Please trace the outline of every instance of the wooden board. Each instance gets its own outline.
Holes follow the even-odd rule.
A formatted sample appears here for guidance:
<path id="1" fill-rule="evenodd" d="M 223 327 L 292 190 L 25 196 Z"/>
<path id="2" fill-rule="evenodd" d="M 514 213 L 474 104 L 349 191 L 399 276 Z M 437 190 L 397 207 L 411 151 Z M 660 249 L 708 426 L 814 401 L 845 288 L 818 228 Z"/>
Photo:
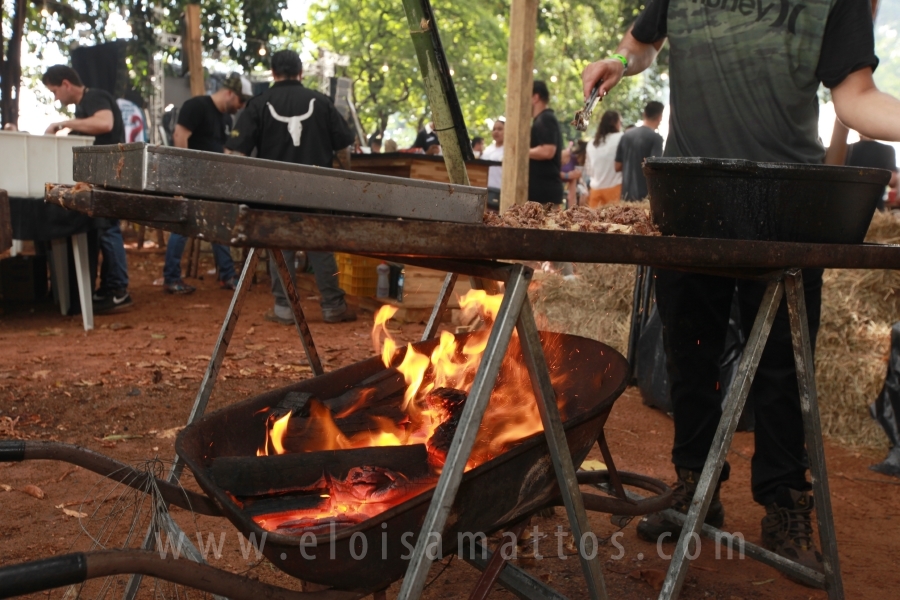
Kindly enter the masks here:
<path id="1" fill-rule="evenodd" d="M 450 182 L 446 167 L 443 162 L 413 159 L 410 169 L 410 178 L 437 182 Z M 467 168 L 469 179 L 469 185 L 476 187 L 487 187 L 488 175 L 488 170 L 489 166 L 486 164 L 479 164 L 467 163 Z"/>

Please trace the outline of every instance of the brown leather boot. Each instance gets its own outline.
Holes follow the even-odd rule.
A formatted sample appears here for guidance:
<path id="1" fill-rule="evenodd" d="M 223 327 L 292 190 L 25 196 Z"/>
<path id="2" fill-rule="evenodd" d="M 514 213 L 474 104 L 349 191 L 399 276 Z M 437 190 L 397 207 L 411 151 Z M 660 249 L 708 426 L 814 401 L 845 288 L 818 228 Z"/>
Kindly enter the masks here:
<path id="1" fill-rule="evenodd" d="M 638 536 L 647 541 L 656 543 L 665 532 L 671 534 L 664 541 L 673 543 L 677 541 L 682 531 L 682 526 L 676 522 L 668 520 L 660 513 L 653 513 L 642 518 L 637 527 Z M 694 496 L 701 473 L 679 468 L 677 470 L 678 480 L 673 486 L 673 497 L 674 503 L 671 508 L 683 514 L 687 514 L 691 501 Z M 723 526 L 725 513 L 720 498 L 720 484 L 717 484 L 707 513 L 704 522 L 719 529 Z"/>
<path id="2" fill-rule="evenodd" d="M 779 555 L 819 572 L 824 572 L 822 558 L 813 541 L 812 514 L 814 507 L 813 496 L 808 492 L 801 492 L 780 486 L 776 491 L 776 502 L 766 506 L 766 516 L 761 520 L 763 546 Z"/>

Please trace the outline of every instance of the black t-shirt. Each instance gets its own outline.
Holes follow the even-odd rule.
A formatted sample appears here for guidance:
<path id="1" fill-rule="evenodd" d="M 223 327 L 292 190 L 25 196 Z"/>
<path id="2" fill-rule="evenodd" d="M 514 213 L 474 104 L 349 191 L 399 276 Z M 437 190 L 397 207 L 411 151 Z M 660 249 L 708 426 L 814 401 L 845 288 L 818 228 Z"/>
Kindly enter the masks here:
<path id="1" fill-rule="evenodd" d="M 191 131 L 191 135 L 188 139 L 188 149 L 223 153 L 226 141 L 230 132 L 230 117 L 219 111 L 211 97 L 206 95 L 191 98 L 184 103 L 178 115 L 178 124 Z"/>
<path id="2" fill-rule="evenodd" d="M 225 147 L 249 156 L 255 147 L 259 158 L 315 166 L 332 167 L 334 153 L 351 145 L 355 138 L 347 123 L 327 96 L 307 88 L 295 79 L 275 82 L 268 90 L 250 100 L 231 133 Z"/>
<path id="3" fill-rule="evenodd" d="M 424 128 L 418 132 L 418 133 L 412 148 L 420 148 L 426 152 L 431 146 L 440 144 L 438 136 L 435 131 L 427 132 Z"/>
<path id="4" fill-rule="evenodd" d="M 870 2 L 862 0 L 836 0 L 827 21 L 816 71 L 816 75 L 826 87 L 832 88 L 838 85 L 850 74 L 865 67 L 876 68 L 879 61 L 874 52 L 874 35 Z M 667 36 L 667 17 L 670 0 L 648 0 L 646 7 L 634 23 L 632 34 L 638 41 L 649 44 L 653 43 Z"/>
<path id="5" fill-rule="evenodd" d="M 556 146 L 556 152 L 552 160 L 529 160 L 529 185 L 528 200 L 543 203 L 561 203 L 563 199 L 563 189 L 560 176 L 562 145 L 563 141 L 559 124 L 552 109 L 544 109 L 534 120 L 532 125 L 530 145 L 531 149 L 541 145 L 552 144 Z"/>
<path id="6" fill-rule="evenodd" d="M 75 119 L 82 119 L 90 117 L 102 110 L 109 110 L 113 112 L 114 122 L 112 130 L 106 133 L 95 136 L 94 145 L 105 145 L 125 143 L 125 130 L 121 112 L 113 96 L 103 89 L 85 88 L 81 101 L 75 108 Z M 82 135 L 91 135 L 89 134 L 72 131 L 73 134 Z"/>

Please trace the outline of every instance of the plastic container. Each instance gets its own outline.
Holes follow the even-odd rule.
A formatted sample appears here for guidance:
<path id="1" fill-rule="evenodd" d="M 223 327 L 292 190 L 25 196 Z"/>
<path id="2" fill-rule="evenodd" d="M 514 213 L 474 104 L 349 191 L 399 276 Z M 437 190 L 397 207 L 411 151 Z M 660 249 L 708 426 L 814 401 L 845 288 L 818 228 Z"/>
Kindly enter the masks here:
<path id="1" fill-rule="evenodd" d="M 374 297 L 377 291 L 378 277 L 377 267 L 381 261 L 377 259 L 342 253 L 335 253 L 339 274 L 339 286 L 349 295 Z"/>
<path id="2" fill-rule="evenodd" d="M 44 183 L 74 184 L 72 147 L 92 145 L 94 138 L 86 136 L 67 136 L 33 135 L 22 132 L 0 131 L 0 154 L 3 158 L 0 162 L 0 188 L 7 190 L 10 197 L 44 199 Z"/>
<path id="3" fill-rule="evenodd" d="M 384 261 L 376 267 L 377 276 L 376 297 L 381 298 L 389 297 L 390 287 L 390 268 Z"/>
<path id="4" fill-rule="evenodd" d="M 397 293 L 396 300 L 399 302 L 403 302 L 404 293 L 405 273 L 405 269 L 401 269 L 397 285 Z"/>

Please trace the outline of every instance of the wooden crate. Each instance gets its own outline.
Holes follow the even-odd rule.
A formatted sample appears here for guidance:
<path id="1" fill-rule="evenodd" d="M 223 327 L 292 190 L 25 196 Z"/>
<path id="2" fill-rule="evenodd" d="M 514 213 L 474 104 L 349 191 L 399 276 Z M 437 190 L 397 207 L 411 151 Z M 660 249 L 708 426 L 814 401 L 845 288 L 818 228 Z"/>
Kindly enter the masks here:
<path id="1" fill-rule="evenodd" d="M 392 319 L 401 323 L 409 323 L 426 322 L 430 315 L 444 281 L 446 273 L 439 271 L 412 266 L 406 266 L 404 270 L 404 291 L 402 303 L 392 298 L 359 298 L 360 307 L 366 310 L 376 311 L 385 304 L 389 304 L 399 309 Z M 451 310 L 459 308 L 458 297 L 463 295 L 471 289 L 468 277 L 462 276 L 458 278 L 443 319 L 449 322 L 451 315 Z"/>

